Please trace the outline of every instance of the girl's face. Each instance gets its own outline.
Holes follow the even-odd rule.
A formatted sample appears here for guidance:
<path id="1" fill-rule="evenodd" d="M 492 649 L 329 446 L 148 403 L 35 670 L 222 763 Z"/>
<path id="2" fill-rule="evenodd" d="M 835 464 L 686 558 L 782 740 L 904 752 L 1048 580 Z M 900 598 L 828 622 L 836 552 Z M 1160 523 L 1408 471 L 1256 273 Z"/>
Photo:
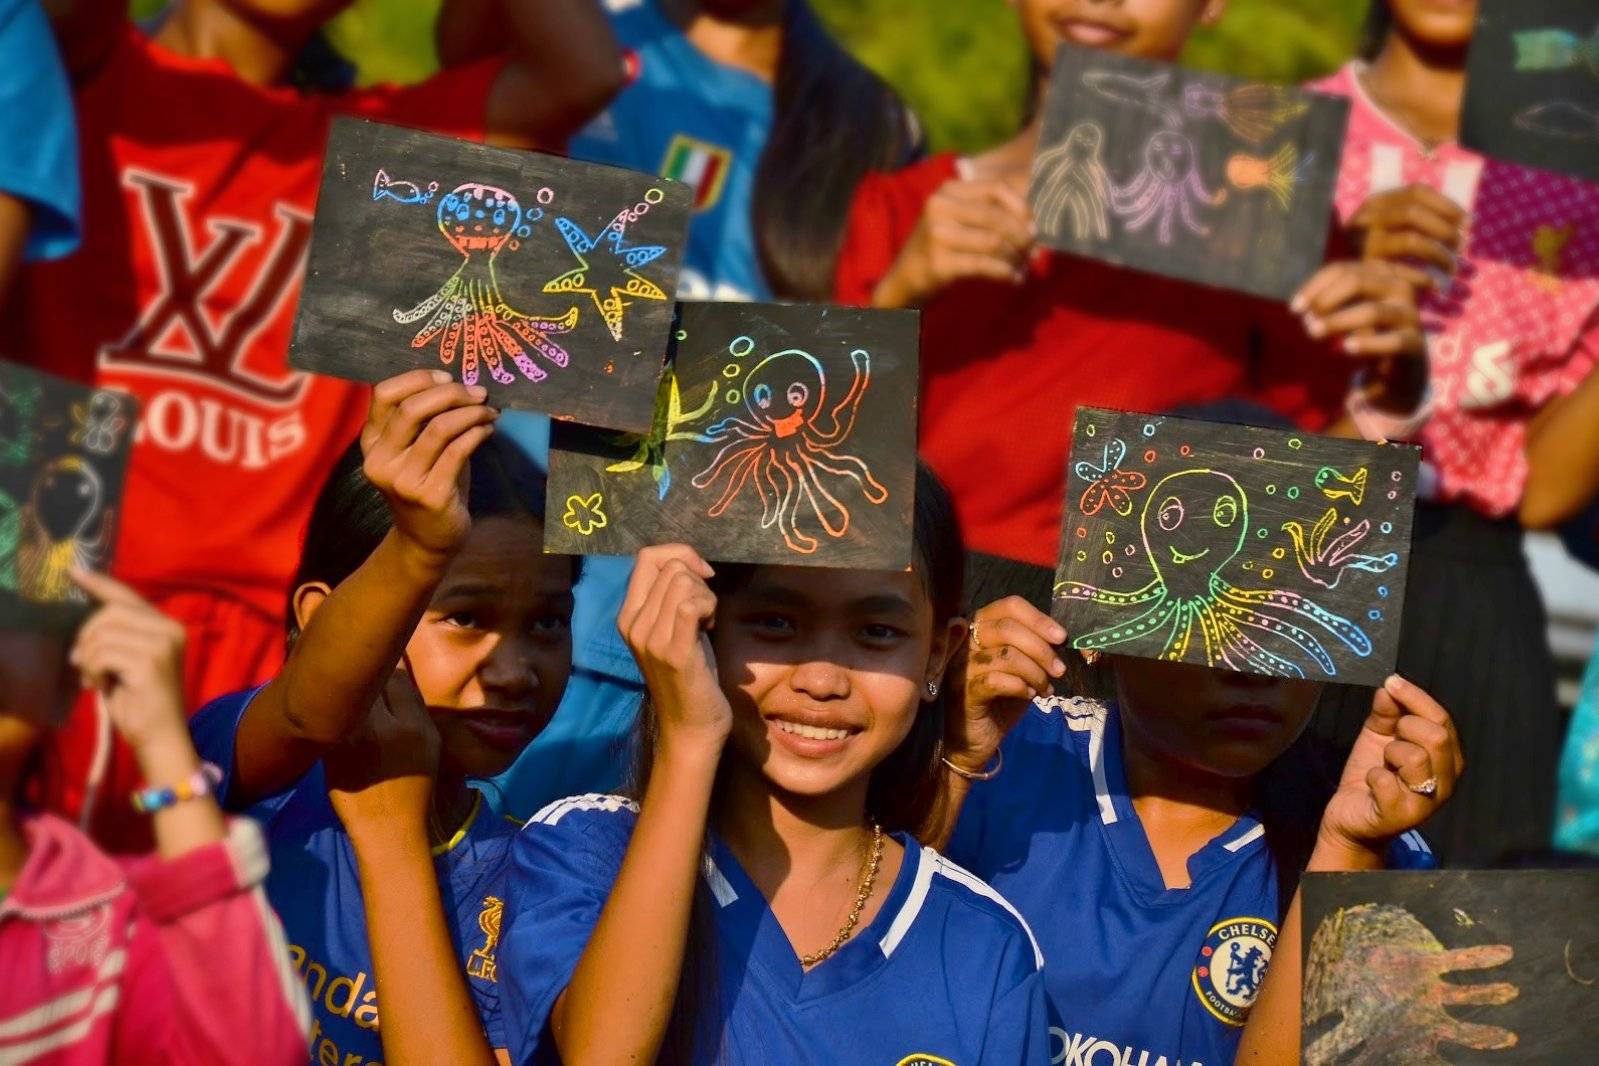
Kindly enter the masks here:
<path id="1" fill-rule="evenodd" d="M 1176 59 L 1196 26 L 1211 24 L 1221 17 L 1228 0 L 1009 0 L 1017 9 L 1025 36 L 1035 59 L 1047 69 L 1052 64 L 1059 44 L 1071 43 L 1143 58 L 1169 61 Z"/>
<path id="2" fill-rule="evenodd" d="M 1456 51 L 1468 46 L 1473 34 L 1479 0 L 1386 0 L 1396 28 L 1409 39 L 1430 49 L 1444 51 Z"/>
<path id="3" fill-rule="evenodd" d="M 405 650 L 411 674 L 439 732 L 442 753 L 459 769 L 472 776 L 493 776 L 505 770 L 553 717 L 571 670 L 572 558 L 542 554 L 539 520 L 524 515 L 491 517 L 475 521 L 464 547 L 452 562 Z"/>
<path id="4" fill-rule="evenodd" d="M 1166 760 L 1223 778 L 1253 777 L 1288 750 L 1307 725 L 1322 688 L 1318 682 L 1225 671 L 1189 664 L 1116 656 L 1111 658 L 1124 730 L 1129 741 Z"/>
<path id="5" fill-rule="evenodd" d="M 907 739 L 928 696 L 927 682 L 941 679 L 952 641 L 942 622 L 936 619 L 921 576 L 914 572 L 850 571 L 846 581 L 839 572 L 806 567 L 763 566 L 739 589 L 720 598 L 712 638 L 719 674 L 734 714 L 730 740 L 735 750 L 781 791 L 803 796 L 823 796 L 854 784 L 864 786 L 872 770 Z"/>

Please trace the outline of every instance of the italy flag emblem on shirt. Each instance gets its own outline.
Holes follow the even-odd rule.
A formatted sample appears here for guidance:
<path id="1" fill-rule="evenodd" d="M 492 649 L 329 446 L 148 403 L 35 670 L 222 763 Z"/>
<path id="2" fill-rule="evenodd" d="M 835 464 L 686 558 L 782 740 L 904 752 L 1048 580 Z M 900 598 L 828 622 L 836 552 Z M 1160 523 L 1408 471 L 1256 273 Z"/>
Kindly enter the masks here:
<path id="1" fill-rule="evenodd" d="M 660 173 L 663 177 L 690 185 L 695 191 L 693 207 L 696 212 L 711 209 L 719 199 L 731 161 L 731 152 L 727 150 L 679 133 L 670 141 Z"/>

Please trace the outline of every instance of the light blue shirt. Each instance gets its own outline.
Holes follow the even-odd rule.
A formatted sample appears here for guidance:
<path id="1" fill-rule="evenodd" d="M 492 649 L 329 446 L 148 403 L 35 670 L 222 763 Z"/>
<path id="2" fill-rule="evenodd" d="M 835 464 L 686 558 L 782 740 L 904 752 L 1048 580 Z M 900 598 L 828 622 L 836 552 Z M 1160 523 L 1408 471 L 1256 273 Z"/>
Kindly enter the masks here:
<path id="1" fill-rule="evenodd" d="M 69 85 L 43 10 L 35 0 L 0 0 L 0 146 L 0 192 L 26 202 L 33 213 L 23 255 L 26 260 L 51 259 L 66 255 L 78 246 L 81 211 L 77 135 Z"/>

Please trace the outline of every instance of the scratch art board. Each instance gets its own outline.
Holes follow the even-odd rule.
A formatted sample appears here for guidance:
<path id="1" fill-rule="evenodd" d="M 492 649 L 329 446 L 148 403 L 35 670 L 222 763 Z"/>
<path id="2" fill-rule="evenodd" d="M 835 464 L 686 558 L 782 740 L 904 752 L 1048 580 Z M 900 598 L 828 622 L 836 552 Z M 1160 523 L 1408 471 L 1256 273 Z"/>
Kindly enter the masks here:
<path id="1" fill-rule="evenodd" d="M 1040 239 L 1051 247 L 1103 261 L 1222 288 L 1286 299 L 1322 264 L 1348 111 L 1347 102 L 1285 86 L 1260 84 L 1065 44 L 1057 53 L 1038 152 L 1033 165 L 1030 198 Z"/>
<path id="2" fill-rule="evenodd" d="M 1377 1066 L 1591 1062 L 1599 1033 L 1599 870 L 1557 870 L 1312 873 L 1304 877 L 1303 1063 L 1308 1066 L 1362 1063 Z"/>
<path id="3" fill-rule="evenodd" d="M 620 429 L 647 431 L 671 319 L 692 194 L 686 186 L 642 173 L 522 151 L 500 149 L 352 118 L 335 119 L 327 151 L 306 276 L 291 348 L 293 366 L 371 382 L 417 367 L 441 368 L 489 390 L 489 403 Z"/>
<path id="4" fill-rule="evenodd" d="M 1080 407 L 1067 474 L 1062 545 L 1054 593 L 1054 616 L 1067 628 L 1074 648 L 1180 661 L 1253 673 L 1377 685 L 1394 669 L 1411 537 L 1418 450 L 1408 445 L 1379 445 L 1279 430 Z"/>
<path id="5" fill-rule="evenodd" d="M 568 424 L 552 427 L 545 550 L 580 554 L 628 554 L 650 543 L 689 542 L 709 560 L 903 570 L 911 564 L 919 326 L 917 313 L 806 305 L 686 303 L 681 304 L 668 366 L 656 401 L 654 425 L 649 434 L 617 434 Z"/>
<path id="6" fill-rule="evenodd" d="M 82 607 L 88 600 L 69 576 L 69 568 L 104 569 L 109 563 L 134 425 L 136 402 L 125 394 L 83 387 L 9 363 L 0 362 L 0 625 L 26 626 L 50 613 L 27 606 Z"/>
<path id="7" fill-rule="evenodd" d="M 1590 0 L 1501 0 L 1480 5 L 1468 62 L 1466 91 L 1461 118 L 1461 141 L 1466 146 L 1507 161 L 1599 181 L 1599 7 Z"/>

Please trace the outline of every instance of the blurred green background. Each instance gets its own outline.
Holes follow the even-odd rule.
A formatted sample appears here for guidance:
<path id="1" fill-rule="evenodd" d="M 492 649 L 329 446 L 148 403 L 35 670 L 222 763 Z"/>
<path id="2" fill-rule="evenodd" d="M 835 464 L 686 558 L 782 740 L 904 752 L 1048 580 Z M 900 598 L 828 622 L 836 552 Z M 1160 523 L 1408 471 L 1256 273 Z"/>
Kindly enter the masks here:
<path id="1" fill-rule="evenodd" d="M 1028 76 L 1028 59 L 1015 16 L 1006 0 L 810 0 L 818 12 L 851 50 L 898 89 L 923 120 L 932 149 L 974 150 L 991 144 L 1017 128 Z M 1189 65 L 1273 81 L 1298 82 L 1333 70 L 1354 51 L 1368 0 L 1233 0 L 1217 27 L 1197 33 L 1183 59 Z M 435 68 L 431 30 L 442 0 L 360 0 L 330 26 L 334 45 L 357 62 L 362 82 L 419 80 Z M 161 0 L 134 0 L 135 11 L 160 8 Z"/>

